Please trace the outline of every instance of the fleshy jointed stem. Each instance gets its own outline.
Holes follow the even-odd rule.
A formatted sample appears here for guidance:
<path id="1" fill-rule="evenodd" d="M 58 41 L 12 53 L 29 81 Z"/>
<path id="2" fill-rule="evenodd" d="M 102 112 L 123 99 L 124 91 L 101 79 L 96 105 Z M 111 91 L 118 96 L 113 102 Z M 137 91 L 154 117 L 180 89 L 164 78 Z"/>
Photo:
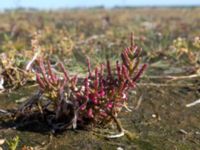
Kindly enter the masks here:
<path id="1" fill-rule="evenodd" d="M 133 45 L 133 40 L 131 43 L 131 47 L 127 48 L 123 51 L 121 55 L 122 61 L 117 61 L 115 67 L 111 66 L 111 64 L 109 60 L 92 70 L 89 58 L 87 59 L 88 69 L 88 75 L 83 79 L 76 77 L 78 76 L 70 77 L 68 74 L 63 64 L 60 63 L 59 66 L 62 72 L 62 78 L 52 71 L 50 62 L 48 61 L 46 67 L 42 58 L 38 59 L 39 70 L 36 74 L 38 84 L 40 88 L 40 108 L 39 112 L 45 112 L 48 123 L 52 124 L 53 128 L 60 129 L 67 128 L 71 126 L 76 127 L 85 127 L 89 125 L 94 127 L 100 125 L 104 126 L 111 122 L 116 122 L 121 134 L 124 134 L 124 131 L 117 119 L 118 115 L 127 102 L 128 96 L 128 90 L 132 89 L 136 87 L 136 83 L 148 65 L 145 64 L 139 67 L 139 57 L 141 50 L 137 46 Z M 47 99 L 49 103 L 44 103 L 42 99 Z M 32 105 L 28 108 L 39 106 L 37 105 Z M 29 111 L 34 110 L 35 112 L 35 109 L 29 109 Z M 52 119 L 49 122 L 49 117 Z M 36 101 L 37 104 L 39 101 Z"/>

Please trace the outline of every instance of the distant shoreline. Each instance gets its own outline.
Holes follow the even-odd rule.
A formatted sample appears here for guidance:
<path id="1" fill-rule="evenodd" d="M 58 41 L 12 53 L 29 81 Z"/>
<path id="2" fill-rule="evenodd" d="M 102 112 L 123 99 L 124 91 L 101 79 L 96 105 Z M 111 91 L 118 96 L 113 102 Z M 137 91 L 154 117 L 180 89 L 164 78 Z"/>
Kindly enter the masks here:
<path id="1" fill-rule="evenodd" d="M 115 9 L 144 9 L 148 8 L 153 9 L 153 8 L 157 9 L 162 8 L 170 9 L 177 8 L 184 8 L 188 9 L 193 8 L 200 8 L 200 4 L 196 4 L 198 5 L 157 5 L 153 6 L 155 5 L 138 6 L 118 6 L 110 7 L 100 6 L 84 7 L 68 7 L 52 8 L 44 8 L 28 7 L 21 7 L 5 8 L 0 8 L 0 11 L 4 11 L 17 10 L 29 10 L 42 11 L 42 10 L 46 11 L 50 10 L 49 11 L 53 10 L 51 11 L 66 10 L 78 10 L 78 9 L 82 10 L 87 9 L 85 10 L 92 9 L 106 9 L 110 10 Z"/>

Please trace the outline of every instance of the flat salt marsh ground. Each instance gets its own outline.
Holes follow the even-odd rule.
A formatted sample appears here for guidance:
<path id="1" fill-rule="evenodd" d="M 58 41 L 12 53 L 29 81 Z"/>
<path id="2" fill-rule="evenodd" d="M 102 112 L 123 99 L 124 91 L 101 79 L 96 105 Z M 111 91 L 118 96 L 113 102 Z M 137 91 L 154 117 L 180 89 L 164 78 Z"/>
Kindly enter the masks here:
<path id="1" fill-rule="evenodd" d="M 0 138 L 5 138 L 9 139 L 17 134 L 20 138 L 19 148 L 23 145 L 37 146 L 49 149 L 117 149 L 117 147 L 121 147 L 125 149 L 139 149 L 144 150 L 165 149 L 198 150 L 200 146 L 200 139 L 199 128 L 200 124 L 199 119 L 199 107 L 197 106 L 186 109 L 185 105 L 193 100 L 198 98 L 199 94 L 198 91 L 190 87 L 155 87 L 147 86 L 145 87 L 139 87 L 137 91 L 137 95 L 130 97 L 129 103 L 136 107 L 139 95 L 143 95 L 143 99 L 139 109 L 132 112 L 125 112 L 121 114 L 120 119 L 125 129 L 136 135 L 136 138 L 130 138 L 126 136 L 118 139 L 110 139 L 110 140 L 103 138 L 104 137 L 99 135 L 104 133 L 102 129 L 102 133 L 80 130 L 74 131 L 70 130 L 56 136 L 52 136 L 47 132 L 42 132 L 40 133 L 36 130 L 42 126 L 35 124 L 30 130 L 28 129 L 16 130 L 9 128 L 2 128 L 0 131 Z M 12 99 L 16 99 L 16 95 L 21 90 L 18 90 L 9 95 L 5 94 L 5 97 L 1 96 L 1 106 L 14 108 Z M 22 95 L 17 98 L 26 96 L 31 94 L 27 93 Z M 30 89 L 31 93 L 34 91 Z"/>
<path id="2" fill-rule="evenodd" d="M 90 56 L 94 67 L 97 63 L 104 61 L 107 56 L 114 61 L 118 58 L 121 50 L 127 46 L 129 42 L 128 35 L 133 31 L 135 35 L 135 42 L 144 49 L 142 56 L 142 61 L 150 64 L 145 76 L 160 75 L 160 76 L 171 75 L 189 75 L 195 67 L 199 66 L 198 61 L 195 63 L 190 60 L 188 53 L 184 53 L 178 57 L 177 52 L 172 49 L 173 41 L 179 37 L 184 38 L 188 43 L 186 48 L 197 56 L 199 49 L 195 49 L 192 45 L 192 40 L 196 37 L 200 35 L 200 8 L 194 8 L 154 9 L 150 8 L 142 9 L 137 9 L 127 9 L 105 10 L 101 9 L 81 10 L 72 10 L 52 12 L 24 11 L 7 12 L 0 14 L 0 52 L 3 53 L 13 50 L 20 55 L 24 52 L 31 49 L 30 42 L 32 34 L 36 31 L 40 30 L 41 34 L 39 41 L 40 45 L 45 49 L 43 53 L 53 61 L 61 60 L 68 69 L 73 72 L 78 71 L 81 75 L 86 71 L 85 62 L 85 55 Z M 142 78 L 136 90 L 136 95 L 130 92 L 129 106 L 134 108 L 142 94 L 142 102 L 138 110 L 134 110 L 131 112 L 124 112 L 120 115 L 120 119 L 125 129 L 132 133 L 136 134 L 137 138 L 130 138 L 126 136 L 118 139 L 108 140 L 94 132 L 81 130 L 74 131 L 70 130 L 56 136 L 52 137 L 49 132 L 35 132 L 28 129 L 15 130 L 10 128 L 4 128 L 0 129 L 0 138 L 10 139 L 18 134 L 20 139 L 18 150 L 24 145 L 37 146 L 49 149 L 117 149 L 117 147 L 121 147 L 125 149 L 131 149 L 152 150 L 156 149 L 193 150 L 198 150 L 200 146 L 200 104 L 190 108 L 185 107 L 186 104 L 200 98 L 199 87 L 199 78 L 194 79 L 180 80 L 169 82 L 164 78 L 151 80 L 147 78 Z M 0 94 L 0 108 L 15 108 L 19 105 L 15 101 L 22 98 L 26 98 L 32 95 L 36 89 L 28 85 L 8 93 Z M 31 130 L 41 128 L 40 124 Z M 70 39 L 66 43 L 66 37 Z M 70 40 L 72 44 L 70 47 Z"/>

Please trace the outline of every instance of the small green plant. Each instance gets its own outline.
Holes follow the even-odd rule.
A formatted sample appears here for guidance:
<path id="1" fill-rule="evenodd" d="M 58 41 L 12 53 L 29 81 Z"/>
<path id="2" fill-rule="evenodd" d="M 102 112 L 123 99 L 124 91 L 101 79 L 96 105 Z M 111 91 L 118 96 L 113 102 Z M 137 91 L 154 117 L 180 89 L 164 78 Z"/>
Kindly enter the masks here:
<path id="1" fill-rule="evenodd" d="M 8 146 L 9 150 L 16 150 L 18 146 L 19 142 L 20 141 L 19 136 L 15 136 L 14 138 L 9 141 L 6 141 L 6 143 Z"/>

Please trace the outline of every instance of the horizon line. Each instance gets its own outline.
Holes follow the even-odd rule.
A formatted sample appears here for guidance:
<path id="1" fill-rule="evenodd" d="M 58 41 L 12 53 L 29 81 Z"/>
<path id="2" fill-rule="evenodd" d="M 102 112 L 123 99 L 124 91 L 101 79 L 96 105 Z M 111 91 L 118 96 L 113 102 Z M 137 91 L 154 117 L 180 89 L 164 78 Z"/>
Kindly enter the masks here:
<path id="1" fill-rule="evenodd" d="M 12 10 L 23 9 L 27 10 L 31 9 L 42 10 L 51 10 L 68 9 L 86 9 L 99 8 L 106 9 L 123 8 L 182 8 L 180 7 L 185 8 L 189 8 L 193 7 L 197 8 L 200 7 L 200 4 L 175 4 L 177 5 L 173 4 L 155 5 L 150 5 L 146 4 L 148 5 L 135 5 L 119 6 L 121 5 L 109 6 L 100 5 L 92 6 L 82 6 L 66 7 L 68 6 L 54 8 L 50 8 L 32 7 L 31 6 L 29 7 L 19 6 L 7 8 L 0 8 L 0 10 Z"/>

